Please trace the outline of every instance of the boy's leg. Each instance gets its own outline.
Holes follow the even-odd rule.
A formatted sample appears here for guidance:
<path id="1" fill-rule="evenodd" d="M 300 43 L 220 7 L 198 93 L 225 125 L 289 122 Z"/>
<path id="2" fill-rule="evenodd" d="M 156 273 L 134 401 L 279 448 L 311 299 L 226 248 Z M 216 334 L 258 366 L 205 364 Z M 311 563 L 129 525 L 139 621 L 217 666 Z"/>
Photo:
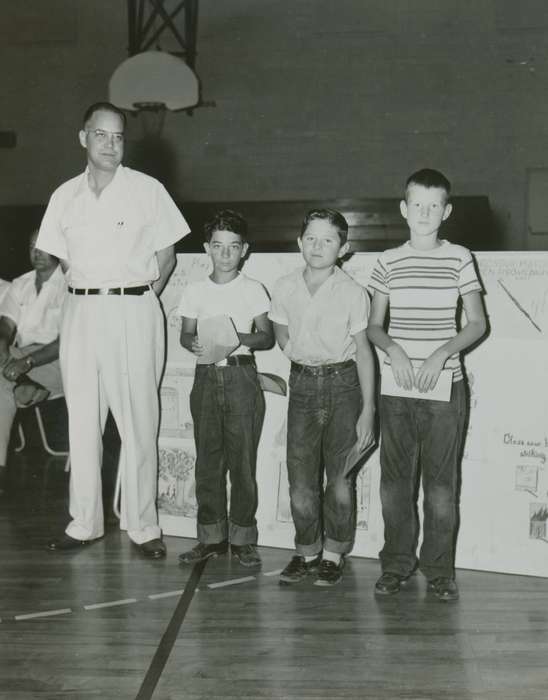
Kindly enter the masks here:
<path id="1" fill-rule="evenodd" d="M 457 522 L 457 494 L 458 470 L 463 442 L 466 419 L 466 398 L 464 382 L 460 381 L 453 384 L 451 402 L 439 402 L 423 401 L 419 415 L 419 423 L 422 439 L 421 457 L 424 500 L 424 515 L 423 538 L 420 554 L 420 569 L 429 580 L 440 578 L 453 580 L 454 574 L 454 553 Z"/>
<path id="2" fill-rule="evenodd" d="M 295 528 L 295 543 L 297 554 L 303 557 L 316 555 L 321 552 L 323 544 L 321 514 L 321 443 L 326 414 L 325 395 L 323 388 L 323 377 L 292 368 L 289 381 L 290 391 L 288 413 L 287 452 L 287 465 L 292 516 Z"/>
<path id="3" fill-rule="evenodd" d="M 340 370 L 324 378 L 326 389 L 330 395 L 329 403 L 330 407 L 323 438 L 323 455 L 327 479 L 323 503 L 323 517 L 325 533 L 324 550 L 337 555 L 347 554 L 352 548 L 355 534 L 355 491 L 351 480 L 345 477 L 343 473 L 346 457 L 356 439 L 356 425 L 361 409 L 361 393 L 357 371 L 355 365 Z"/>
<path id="4" fill-rule="evenodd" d="M 384 546 L 379 554 L 383 574 L 393 574 L 397 583 L 395 590 L 377 589 L 379 593 L 397 592 L 400 582 L 409 576 L 417 566 L 416 550 L 418 526 L 415 499 L 416 494 L 419 445 L 415 416 L 415 399 L 387 396 L 382 395 L 380 402 L 381 447 L 380 451 L 381 483 L 380 487 L 385 539 Z"/>
<path id="5" fill-rule="evenodd" d="M 265 414 L 265 405 L 264 396 L 259 384 L 255 367 L 251 365 L 228 366 L 224 371 L 225 380 L 224 435 L 225 454 L 230 475 L 231 488 L 229 524 L 229 539 L 232 546 L 256 545 L 258 536 L 255 516 L 258 504 L 256 477 L 257 450 Z"/>
<path id="6" fill-rule="evenodd" d="M 222 369 L 211 366 L 203 366 L 197 365 L 190 400 L 191 413 L 193 418 L 196 453 L 195 478 L 196 484 L 196 496 L 198 504 L 197 533 L 199 542 L 206 545 L 224 543 L 228 536 L 228 528 L 226 512 L 226 467 L 223 456 L 223 411 L 222 404 L 225 392 Z"/>

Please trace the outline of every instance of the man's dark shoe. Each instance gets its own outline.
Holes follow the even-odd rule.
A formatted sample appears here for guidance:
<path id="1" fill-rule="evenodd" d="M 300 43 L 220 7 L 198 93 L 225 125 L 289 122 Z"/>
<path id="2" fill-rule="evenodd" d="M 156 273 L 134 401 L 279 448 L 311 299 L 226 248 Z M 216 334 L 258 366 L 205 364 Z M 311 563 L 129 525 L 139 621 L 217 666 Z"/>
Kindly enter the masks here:
<path id="1" fill-rule="evenodd" d="M 262 565 L 261 559 L 255 545 L 250 544 L 242 545 L 235 545 L 231 544 L 231 554 L 238 560 L 240 564 L 246 567 L 254 567 Z"/>
<path id="2" fill-rule="evenodd" d="M 179 555 L 178 559 L 181 564 L 194 564 L 212 557 L 217 557 L 217 556 L 228 553 L 228 543 L 226 540 L 221 543 L 207 544 L 199 543 L 192 549 Z"/>
<path id="3" fill-rule="evenodd" d="M 293 556 L 291 560 L 281 573 L 279 578 L 280 584 L 292 584 L 297 583 L 305 579 L 308 575 L 316 572 L 317 571 L 321 561 L 321 554 L 319 554 L 312 560 L 306 563 L 304 556 L 299 555 Z"/>
<path id="4" fill-rule="evenodd" d="M 164 558 L 166 555 L 166 547 L 164 543 L 158 538 L 156 538 L 137 545 L 141 552 L 146 558 L 157 559 Z"/>
<path id="5" fill-rule="evenodd" d="M 323 559 L 320 564 L 317 577 L 313 585 L 322 586 L 332 586 L 338 584 L 342 579 L 342 572 L 344 565 L 344 557 L 341 557 L 339 564 L 329 560 Z"/>
<path id="6" fill-rule="evenodd" d="M 65 533 L 61 537 L 51 540 L 47 543 L 46 548 L 49 551 L 57 552 L 61 551 L 62 552 L 80 549 L 103 538 L 97 538 L 90 540 L 80 540 L 72 537 Z"/>
<path id="7" fill-rule="evenodd" d="M 391 572 L 384 572 L 375 584 L 375 593 L 379 595 L 393 595 L 399 592 L 402 585 L 405 585 L 409 578 L 410 577 Z"/>
<path id="8" fill-rule="evenodd" d="M 454 579 L 446 577 L 439 577 L 428 581 L 427 589 L 435 594 L 436 597 L 441 601 L 453 601 L 459 599 L 459 593 L 457 585 Z"/>

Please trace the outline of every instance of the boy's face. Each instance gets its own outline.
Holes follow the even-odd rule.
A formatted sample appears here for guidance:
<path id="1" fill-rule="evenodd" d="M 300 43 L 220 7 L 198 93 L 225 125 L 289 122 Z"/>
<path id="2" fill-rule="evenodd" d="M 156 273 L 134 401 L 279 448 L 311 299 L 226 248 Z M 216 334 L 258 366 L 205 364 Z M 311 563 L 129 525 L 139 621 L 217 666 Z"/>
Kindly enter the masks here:
<path id="1" fill-rule="evenodd" d="M 342 244 L 337 228 L 328 221 L 321 219 L 315 219 L 310 222 L 302 235 L 298 240 L 298 244 L 304 258 L 308 266 L 315 269 L 322 269 L 331 267 L 336 263 L 337 259 L 345 255 L 348 250 L 348 243 Z"/>
<path id="2" fill-rule="evenodd" d="M 400 210 L 402 215 L 407 221 L 411 232 L 414 236 L 427 237 L 436 234 L 441 224 L 451 213 L 452 205 L 446 202 L 447 194 L 443 188 L 431 187 L 411 183 L 408 188 L 406 200 L 400 201 Z"/>
<path id="3" fill-rule="evenodd" d="M 210 255 L 215 270 L 226 273 L 237 271 L 241 260 L 245 255 L 249 245 L 243 241 L 240 235 L 228 230 L 218 230 L 213 232 L 210 241 L 204 244 L 205 251 Z"/>

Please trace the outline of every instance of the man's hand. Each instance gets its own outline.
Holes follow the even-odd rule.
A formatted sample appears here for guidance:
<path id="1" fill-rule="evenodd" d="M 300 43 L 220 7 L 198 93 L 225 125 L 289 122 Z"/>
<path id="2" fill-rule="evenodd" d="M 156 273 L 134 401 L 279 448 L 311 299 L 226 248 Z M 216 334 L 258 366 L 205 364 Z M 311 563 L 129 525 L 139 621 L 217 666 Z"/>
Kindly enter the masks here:
<path id="1" fill-rule="evenodd" d="M 204 354 L 205 350 L 204 346 L 199 343 L 197 335 L 196 337 L 195 335 L 192 341 L 191 348 L 190 348 L 192 353 L 198 356 L 200 356 Z"/>
<path id="2" fill-rule="evenodd" d="M 29 368 L 25 358 L 19 359 L 12 359 L 7 362 L 3 368 L 3 375 L 7 380 L 12 381 L 16 381 L 18 377 L 26 373 Z"/>
<path id="3" fill-rule="evenodd" d="M 375 439 L 374 428 L 374 409 L 371 407 L 364 407 L 359 417 L 356 425 L 357 441 L 357 447 L 359 452 L 363 452 L 374 443 Z"/>
<path id="4" fill-rule="evenodd" d="M 437 383 L 441 371 L 447 359 L 446 353 L 439 349 L 435 351 L 426 359 L 418 370 L 415 379 L 415 386 L 423 393 L 433 390 Z"/>
<path id="5" fill-rule="evenodd" d="M 401 346 L 393 342 L 386 350 L 390 358 L 392 371 L 397 385 L 407 390 L 411 390 L 413 388 L 415 381 L 413 367 L 409 358 Z"/>

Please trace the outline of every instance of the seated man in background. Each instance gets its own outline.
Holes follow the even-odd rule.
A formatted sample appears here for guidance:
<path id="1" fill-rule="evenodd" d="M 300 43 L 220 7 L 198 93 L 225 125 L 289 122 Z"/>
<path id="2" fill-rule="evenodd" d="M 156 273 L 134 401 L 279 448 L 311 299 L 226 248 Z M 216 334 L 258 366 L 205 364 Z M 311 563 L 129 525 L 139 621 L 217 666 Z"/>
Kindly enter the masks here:
<path id="1" fill-rule="evenodd" d="M 63 393 L 58 357 L 61 308 L 66 289 L 64 276 L 57 259 L 35 247 L 37 232 L 29 240 L 30 261 L 34 269 L 14 279 L 6 293 L 2 295 L 2 288 L 0 284 L 0 492 L 4 486 L 6 471 L 6 458 L 11 429 L 17 408 L 35 404 L 51 395 L 58 395 Z"/>

